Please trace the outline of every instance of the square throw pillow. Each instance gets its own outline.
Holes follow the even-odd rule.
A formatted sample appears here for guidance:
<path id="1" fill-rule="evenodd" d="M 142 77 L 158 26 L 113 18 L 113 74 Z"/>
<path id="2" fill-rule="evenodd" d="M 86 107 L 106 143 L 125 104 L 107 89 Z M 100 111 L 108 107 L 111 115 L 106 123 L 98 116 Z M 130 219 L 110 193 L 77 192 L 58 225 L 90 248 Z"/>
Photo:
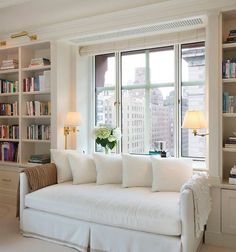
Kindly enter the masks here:
<path id="1" fill-rule="evenodd" d="M 122 159 L 120 155 L 114 154 L 102 154 L 94 153 L 93 155 L 96 167 L 97 177 L 97 184 L 121 184 L 122 182 Z"/>
<path id="2" fill-rule="evenodd" d="M 94 183 L 96 182 L 96 169 L 94 161 L 92 155 L 81 154 L 73 153 L 68 153 L 68 157 L 72 174 L 73 180 L 73 184 L 77 184 Z"/>
<path id="3" fill-rule="evenodd" d="M 122 183 L 123 187 L 151 187 L 152 183 L 152 169 L 150 156 L 138 155 L 124 154 L 122 155 L 123 167 L 123 178 Z"/>
<path id="4" fill-rule="evenodd" d="M 152 157 L 153 180 L 152 187 L 152 191 L 168 191 L 179 192 L 182 186 L 187 180 L 191 178 L 193 172 L 192 167 L 192 160 L 180 158 L 158 158 Z"/>
<path id="5" fill-rule="evenodd" d="M 72 174 L 68 158 L 67 154 L 70 153 L 77 153 L 77 151 L 75 150 L 67 150 L 51 149 L 51 162 L 56 164 L 57 172 L 57 182 L 60 183 L 72 180 Z"/>

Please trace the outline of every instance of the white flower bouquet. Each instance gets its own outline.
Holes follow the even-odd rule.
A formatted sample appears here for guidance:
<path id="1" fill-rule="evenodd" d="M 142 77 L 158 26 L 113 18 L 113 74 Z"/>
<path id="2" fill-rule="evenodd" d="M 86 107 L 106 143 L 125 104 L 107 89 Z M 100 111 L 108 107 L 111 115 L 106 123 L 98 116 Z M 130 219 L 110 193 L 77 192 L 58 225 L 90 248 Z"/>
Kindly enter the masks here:
<path id="1" fill-rule="evenodd" d="M 96 143 L 100 145 L 105 148 L 105 152 L 108 153 L 108 152 L 116 147 L 118 142 L 121 137 L 121 132 L 119 128 L 117 127 L 112 127 L 108 125 L 102 125 L 95 128 L 95 133 Z"/>

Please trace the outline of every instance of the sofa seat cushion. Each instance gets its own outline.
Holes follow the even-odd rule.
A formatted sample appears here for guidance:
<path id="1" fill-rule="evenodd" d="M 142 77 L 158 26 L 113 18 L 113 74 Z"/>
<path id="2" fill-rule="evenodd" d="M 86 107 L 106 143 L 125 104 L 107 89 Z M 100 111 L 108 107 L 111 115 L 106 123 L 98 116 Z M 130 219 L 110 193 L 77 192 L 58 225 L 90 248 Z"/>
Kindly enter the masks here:
<path id="1" fill-rule="evenodd" d="M 31 193 L 26 195 L 25 202 L 26 207 L 32 208 L 38 210 L 65 216 L 91 222 L 124 228 L 164 235 L 181 235 L 181 225 L 179 209 L 179 203 L 180 193 L 176 192 L 151 192 L 151 188 L 140 187 L 124 188 L 118 184 L 112 184 L 100 185 L 92 184 L 72 185 L 72 181 L 50 186 Z"/>

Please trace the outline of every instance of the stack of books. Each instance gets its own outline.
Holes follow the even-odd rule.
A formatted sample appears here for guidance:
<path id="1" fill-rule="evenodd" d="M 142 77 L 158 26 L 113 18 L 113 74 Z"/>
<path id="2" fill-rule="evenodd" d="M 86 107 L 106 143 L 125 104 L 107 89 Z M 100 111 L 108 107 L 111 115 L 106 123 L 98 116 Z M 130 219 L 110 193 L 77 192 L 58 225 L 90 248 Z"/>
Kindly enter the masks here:
<path id="1" fill-rule="evenodd" d="M 50 100 L 49 102 L 30 101 L 28 101 L 27 103 L 26 101 L 27 111 L 27 115 L 32 116 L 51 115 L 51 104 Z"/>
<path id="2" fill-rule="evenodd" d="M 228 137 L 225 141 L 225 148 L 235 148 L 236 150 L 236 136 L 232 136 Z"/>
<path id="3" fill-rule="evenodd" d="M 224 92 L 223 95 L 223 113 L 236 113 L 236 96 L 230 96 L 228 92 Z"/>
<path id="4" fill-rule="evenodd" d="M 27 128 L 27 139 L 34 140 L 50 140 L 50 134 L 51 132 L 50 125 L 29 125 Z"/>
<path id="5" fill-rule="evenodd" d="M 19 125 L 0 125 L 0 138 L 3 139 L 19 139 Z"/>
<path id="6" fill-rule="evenodd" d="M 12 81 L 0 79 L 0 93 L 13 93 L 18 92 L 18 81 Z"/>
<path id="7" fill-rule="evenodd" d="M 236 78 L 236 59 L 227 59 L 223 61 L 222 66 L 222 77 L 225 79 L 232 78 Z"/>
<path id="8" fill-rule="evenodd" d="M 44 73 L 45 74 L 34 77 L 23 78 L 23 92 L 27 92 L 42 91 L 50 91 L 50 71 L 44 71 Z"/>
<path id="9" fill-rule="evenodd" d="M 0 103 L 0 116 L 17 116 L 18 114 L 18 105 L 17 101 L 13 103 Z"/>
<path id="10" fill-rule="evenodd" d="M 231 29 L 226 40 L 227 43 L 232 43 L 236 42 L 236 29 L 233 29 L 232 31 Z"/>
<path id="11" fill-rule="evenodd" d="M 31 59 L 31 62 L 29 66 L 30 67 L 43 66 L 50 65 L 50 60 L 46 58 L 33 58 L 35 59 Z"/>
<path id="12" fill-rule="evenodd" d="M 0 142 L 0 160 L 2 161 L 6 161 L 17 162 L 18 160 L 18 143 L 6 142 Z"/>
<path id="13" fill-rule="evenodd" d="M 50 155 L 48 154 L 40 154 L 36 155 L 31 155 L 29 161 L 28 159 L 28 163 L 32 163 L 41 164 L 50 163 Z"/>
<path id="14" fill-rule="evenodd" d="M 229 183 L 231 184 L 235 184 L 236 186 L 236 166 L 235 164 L 233 168 L 231 168 L 229 178 Z"/>
<path id="15" fill-rule="evenodd" d="M 3 60 L 1 66 L 1 70 L 14 69 L 18 68 L 18 60 L 16 59 L 12 59 L 8 60 Z"/>

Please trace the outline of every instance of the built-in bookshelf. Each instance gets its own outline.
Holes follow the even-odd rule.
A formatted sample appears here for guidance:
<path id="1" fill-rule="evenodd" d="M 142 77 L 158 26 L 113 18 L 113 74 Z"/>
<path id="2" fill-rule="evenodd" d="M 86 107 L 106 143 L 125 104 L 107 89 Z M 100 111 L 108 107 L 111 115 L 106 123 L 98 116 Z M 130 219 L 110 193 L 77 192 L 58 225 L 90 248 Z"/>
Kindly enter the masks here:
<path id="1" fill-rule="evenodd" d="M 235 16 L 226 12 L 222 14 L 222 76 L 221 74 L 222 82 L 222 132 L 222 159 L 221 157 L 222 165 L 222 179 L 225 183 L 229 182 L 230 169 L 236 164 L 236 42 L 227 42 L 227 38 L 231 31 L 236 29 L 236 20 Z"/>
<path id="2" fill-rule="evenodd" d="M 0 48 L 0 69 L 4 61 L 5 68 L 9 65 L 12 69 L 1 69 L 0 70 L 0 161 L 1 165 L 10 163 L 24 166 L 28 161 L 31 155 L 36 154 L 49 154 L 51 143 L 51 93 L 51 46 L 50 42 L 41 42 L 9 48 Z M 42 59 L 47 59 L 47 64 L 35 65 L 31 66 L 32 59 L 36 59 L 34 63 Z"/>

